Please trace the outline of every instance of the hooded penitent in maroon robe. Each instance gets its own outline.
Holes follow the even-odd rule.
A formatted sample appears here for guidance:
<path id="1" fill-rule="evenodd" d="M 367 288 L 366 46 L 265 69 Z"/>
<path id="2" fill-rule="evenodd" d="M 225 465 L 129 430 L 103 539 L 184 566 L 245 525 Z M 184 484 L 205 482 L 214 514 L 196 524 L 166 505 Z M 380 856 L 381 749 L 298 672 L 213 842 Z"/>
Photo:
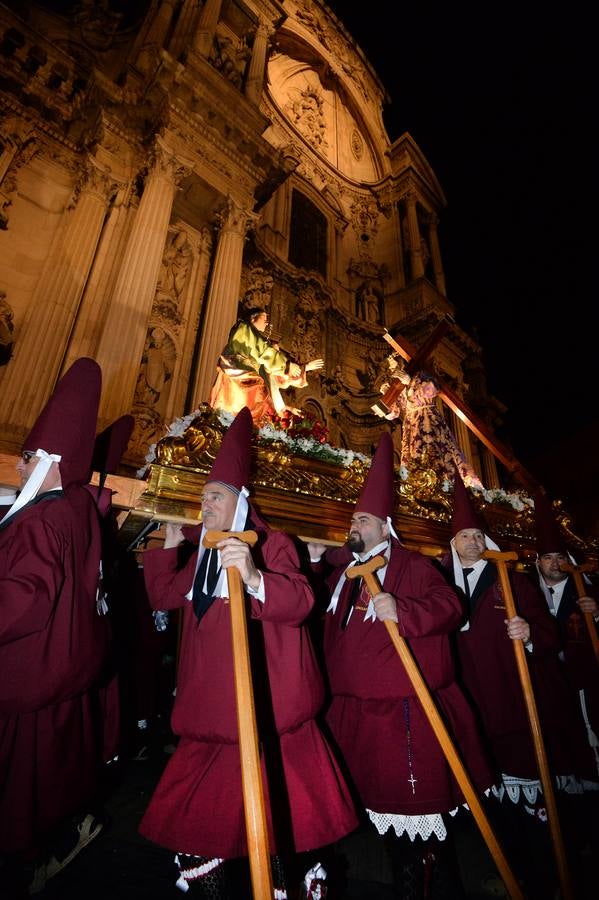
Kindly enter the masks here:
<path id="1" fill-rule="evenodd" d="M 52 461 L 43 457 L 43 452 L 57 456 L 63 489 L 37 494 L 19 508 L 16 503 L 0 522 L 0 848 L 3 852 L 34 851 L 54 827 L 76 812 L 92 797 L 101 759 L 101 743 L 98 738 L 98 683 L 103 669 L 109 637 L 106 622 L 98 615 L 96 603 L 101 553 L 100 525 L 94 501 L 83 485 L 87 477 L 92 453 L 101 382 L 100 369 L 93 360 L 78 359 L 60 381 L 22 448 L 39 456 L 38 466 Z"/>
<path id="2" fill-rule="evenodd" d="M 519 679 L 513 645 L 505 629 L 506 608 L 498 583 L 496 567 L 487 561 L 472 594 L 468 629 L 457 634 L 457 645 L 462 679 L 476 705 L 495 760 L 502 773 L 524 779 L 537 779 L 539 774 L 522 687 Z M 560 647 L 557 629 L 540 592 L 523 574 L 510 572 L 509 576 L 517 612 L 530 625 L 531 647 L 527 651 L 527 659 L 549 765 L 554 774 L 593 777 L 593 761 L 567 687 L 558 657 Z M 451 556 L 442 561 L 451 569 Z"/>
<path id="3" fill-rule="evenodd" d="M 270 852 L 302 851 L 330 844 L 358 826 L 350 795 L 331 751 L 315 721 L 323 703 L 323 684 L 305 622 L 315 601 L 307 580 L 300 572 L 298 556 L 290 537 L 267 528 L 251 513 L 260 540 L 251 552 L 256 566 L 263 574 L 265 602 L 248 595 L 247 617 L 255 704 L 267 785 L 266 798 Z M 144 836 L 171 849 L 199 856 L 228 858 L 247 855 L 234 684 L 231 627 L 228 598 L 217 598 L 199 622 L 187 595 L 193 583 L 197 553 L 177 572 L 178 548 L 150 550 L 144 554 L 144 571 L 151 604 L 156 609 L 183 608 L 183 628 L 172 728 L 181 738 L 142 820 L 140 830 Z"/>
<path id="4" fill-rule="evenodd" d="M 100 555 L 100 531 L 95 504 L 84 487 L 72 487 L 59 497 L 47 493 L 21 510 L 0 529 L 0 769 L 0 846 L 4 851 L 31 850 L 56 824 L 79 810 L 80 804 L 92 795 L 101 759 L 98 737 L 96 682 L 100 676 L 107 650 L 108 632 L 95 607 Z"/>
<path id="5" fill-rule="evenodd" d="M 414 816 L 447 812 L 463 802 L 463 797 L 383 622 L 369 615 L 368 593 L 362 592 L 345 630 L 341 626 L 347 610 L 350 581 L 344 583 L 335 612 L 326 613 L 324 629 L 324 648 L 332 698 L 327 718 L 365 807 L 372 812 Z M 462 617 L 460 600 L 431 562 L 419 554 L 405 549 L 393 538 L 389 561 L 381 587 L 396 597 L 399 630 L 408 643 L 473 783 L 482 791 L 492 786 L 494 779 L 483 751 L 473 714 L 455 678 L 449 638 Z M 338 568 L 328 580 L 332 593 L 346 566 Z"/>
<path id="6" fill-rule="evenodd" d="M 564 673 L 580 707 L 589 744 L 593 747 L 596 766 L 596 771 L 593 780 L 597 780 L 599 772 L 599 672 L 584 614 L 577 604 L 578 592 L 572 576 L 568 576 L 564 586 L 560 604 L 555 615 L 555 620 L 560 636 L 560 660 Z M 599 592 L 597 585 L 584 584 L 585 595 L 594 598 L 599 604 Z M 595 629 L 599 628 L 598 624 L 595 620 Z"/>

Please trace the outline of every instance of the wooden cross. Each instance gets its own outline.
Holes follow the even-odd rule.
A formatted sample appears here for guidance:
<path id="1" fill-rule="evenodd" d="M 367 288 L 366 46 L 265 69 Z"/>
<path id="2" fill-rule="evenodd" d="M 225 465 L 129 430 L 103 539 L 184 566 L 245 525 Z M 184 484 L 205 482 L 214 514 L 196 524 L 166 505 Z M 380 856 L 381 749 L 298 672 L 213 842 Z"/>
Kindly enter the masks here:
<path id="1" fill-rule="evenodd" d="M 411 377 L 418 371 L 426 368 L 434 349 L 439 343 L 449 327 L 449 320 L 445 318 L 439 321 L 423 345 L 418 350 L 412 348 L 413 352 L 403 351 L 400 343 L 391 343 L 395 341 L 385 329 L 384 337 L 407 362 L 405 369 Z M 391 412 L 393 406 L 406 386 L 398 379 L 393 379 L 390 386 L 381 397 L 370 407 L 377 415 L 386 416 Z"/>

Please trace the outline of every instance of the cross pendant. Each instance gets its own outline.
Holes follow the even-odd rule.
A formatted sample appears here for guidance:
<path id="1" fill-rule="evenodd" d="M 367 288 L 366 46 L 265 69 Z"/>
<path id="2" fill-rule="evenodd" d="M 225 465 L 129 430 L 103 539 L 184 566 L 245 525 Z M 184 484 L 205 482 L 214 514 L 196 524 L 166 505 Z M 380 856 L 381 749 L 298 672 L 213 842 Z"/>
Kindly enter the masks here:
<path id="1" fill-rule="evenodd" d="M 412 793 L 414 796 L 415 792 L 415 784 L 417 783 L 417 779 L 414 776 L 412 772 L 407 780 L 411 783 L 412 789 Z"/>

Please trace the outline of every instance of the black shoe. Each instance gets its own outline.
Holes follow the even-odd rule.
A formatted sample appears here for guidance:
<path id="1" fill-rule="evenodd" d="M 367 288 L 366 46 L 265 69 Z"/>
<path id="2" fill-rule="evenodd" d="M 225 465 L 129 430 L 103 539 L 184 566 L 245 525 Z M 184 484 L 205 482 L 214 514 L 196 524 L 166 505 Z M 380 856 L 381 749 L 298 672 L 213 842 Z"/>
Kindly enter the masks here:
<path id="1" fill-rule="evenodd" d="M 104 821 L 90 813 L 74 820 L 66 832 L 63 839 L 55 847 L 48 856 L 36 865 L 27 891 L 30 896 L 38 893 L 44 889 L 48 880 L 64 869 L 79 853 L 85 847 L 99 835 L 104 826 Z"/>

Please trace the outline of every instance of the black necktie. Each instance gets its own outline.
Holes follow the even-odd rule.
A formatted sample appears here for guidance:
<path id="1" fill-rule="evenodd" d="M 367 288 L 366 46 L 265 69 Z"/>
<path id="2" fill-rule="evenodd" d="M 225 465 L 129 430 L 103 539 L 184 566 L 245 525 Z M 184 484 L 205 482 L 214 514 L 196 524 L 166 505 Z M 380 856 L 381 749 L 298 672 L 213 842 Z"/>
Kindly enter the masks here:
<path id="1" fill-rule="evenodd" d="M 362 584 L 362 579 L 357 577 L 352 580 L 349 594 L 347 607 L 341 623 L 341 630 L 345 630 L 348 625 L 350 617 L 360 595 Z M 366 562 L 371 559 L 370 555 L 366 560 L 356 563 L 356 565 L 362 565 Z"/>
<path id="2" fill-rule="evenodd" d="M 464 581 L 464 591 L 467 598 L 469 602 L 471 598 L 471 593 L 468 578 L 469 574 L 474 570 L 474 567 L 467 567 L 462 569 Z"/>
<path id="3" fill-rule="evenodd" d="M 206 549 L 201 560 L 194 580 L 192 596 L 192 602 L 194 610 L 199 622 L 214 600 L 214 593 L 220 571 L 218 567 L 218 553 L 217 549 Z M 204 593 L 204 582 L 206 585 L 206 590 Z"/>
<path id="4" fill-rule="evenodd" d="M 548 587 L 548 591 L 550 596 L 549 599 L 549 604 L 548 602 L 549 609 L 552 614 L 555 613 L 555 604 L 554 595 L 555 591 L 552 587 Z"/>

